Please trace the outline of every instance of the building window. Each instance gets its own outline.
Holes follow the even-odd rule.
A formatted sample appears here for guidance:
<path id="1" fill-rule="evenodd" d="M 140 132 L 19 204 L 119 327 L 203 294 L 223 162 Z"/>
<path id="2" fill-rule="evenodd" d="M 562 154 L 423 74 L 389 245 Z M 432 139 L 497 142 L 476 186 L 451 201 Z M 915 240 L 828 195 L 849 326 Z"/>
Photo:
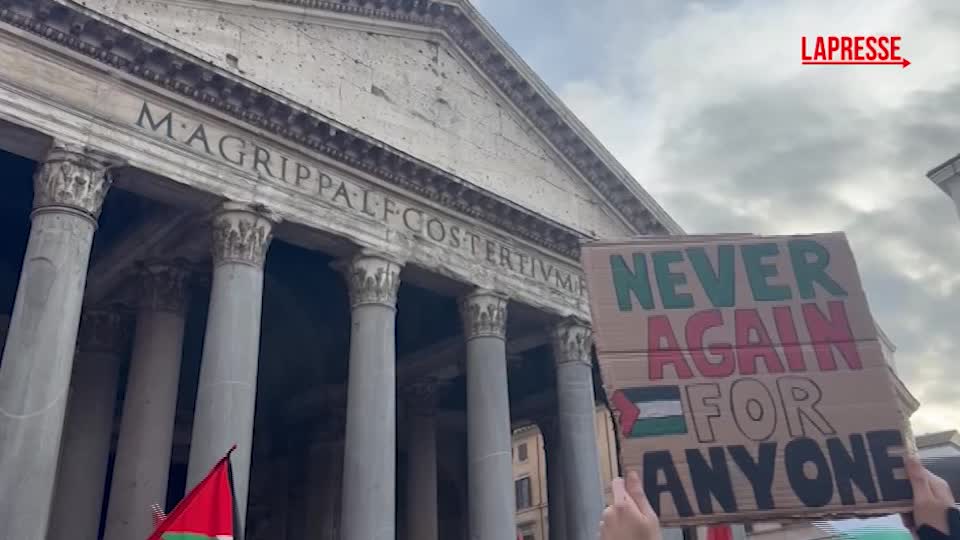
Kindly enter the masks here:
<path id="1" fill-rule="evenodd" d="M 532 506 L 531 493 L 531 482 L 529 477 L 524 477 L 515 481 L 515 487 L 516 505 L 518 510 L 523 510 Z"/>
<path id="2" fill-rule="evenodd" d="M 521 443 L 517 448 L 517 458 L 520 463 L 526 462 L 528 458 L 528 448 L 527 443 Z"/>
<path id="3" fill-rule="evenodd" d="M 536 534 L 534 528 L 534 524 L 524 524 L 518 527 L 517 534 L 518 539 L 523 540 L 537 540 Z"/>

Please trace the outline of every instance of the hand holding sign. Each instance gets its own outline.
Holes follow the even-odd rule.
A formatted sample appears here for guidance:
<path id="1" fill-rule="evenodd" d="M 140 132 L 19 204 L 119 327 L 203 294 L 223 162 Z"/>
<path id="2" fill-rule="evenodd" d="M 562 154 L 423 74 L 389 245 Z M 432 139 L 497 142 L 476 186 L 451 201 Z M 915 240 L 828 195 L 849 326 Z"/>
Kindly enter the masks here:
<path id="1" fill-rule="evenodd" d="M 601 519 L 601 540 L 661 540 L 661 535 L 658 517 L 650 505 L 643 491 L 642 482 L 637 472 L 631 471 L 627 476 L 626 481 L 622 478 L 613 479 L 611 486 L 614 498 L 614 504 L 606 508 Z"/>
<path id="2" fill-rule="evenodd" d="M 906 467 L 914 495 L 914 510 L 904 522 L 911 529 L 927 526 L 935 529 L 945 535 L 952 533 L 948 520 L 948 513 L 955 505 L 954 497 L 948 484 L 941 478 L 933 474 L 924 467 L 915 456 L 910 456 L 906 460 Z"/>

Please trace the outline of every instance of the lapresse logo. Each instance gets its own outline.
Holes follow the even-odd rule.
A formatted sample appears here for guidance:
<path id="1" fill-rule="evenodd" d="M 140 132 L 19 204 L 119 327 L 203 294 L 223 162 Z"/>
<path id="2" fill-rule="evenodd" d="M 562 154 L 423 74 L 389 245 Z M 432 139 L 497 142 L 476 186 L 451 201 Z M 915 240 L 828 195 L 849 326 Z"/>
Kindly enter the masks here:
<path id="1" fill-rule="evenodd" d="M 801 64 L 806 65 L 898 65 L 905 69 L 911 62 L 901 55 L 901 36 L 897 35 L 844 36 L 831 35 L 827 36 L 801 36 Z"/>

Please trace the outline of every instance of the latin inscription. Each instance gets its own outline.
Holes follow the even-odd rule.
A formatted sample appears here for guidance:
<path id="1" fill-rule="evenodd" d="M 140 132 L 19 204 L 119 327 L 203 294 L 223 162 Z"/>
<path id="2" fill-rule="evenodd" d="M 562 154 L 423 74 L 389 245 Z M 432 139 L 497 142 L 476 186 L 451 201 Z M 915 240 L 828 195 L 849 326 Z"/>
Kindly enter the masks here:
<path id="1" fill-rule="evenodd" d="M 280 184 L 297 190 L 310 197 L 327 202 L 355 215 L 412 233 L 416 239 L 461 252 L 483 265 L 534 280 L 577 297 L 583 297 L 586 292 L 583 275 L 560 267 L 532 253 L 501 242 L 464 224 L 447 219 L 426 208 L 415 206 L 381 191 L 330 174 L 313 165 L 281 153 L 254 140 L 209 129 L 203 124 L 180 117 L 144 101 L 134 125 L 213 157 L 229 165 L 255 173 L 261 181 Z"/>

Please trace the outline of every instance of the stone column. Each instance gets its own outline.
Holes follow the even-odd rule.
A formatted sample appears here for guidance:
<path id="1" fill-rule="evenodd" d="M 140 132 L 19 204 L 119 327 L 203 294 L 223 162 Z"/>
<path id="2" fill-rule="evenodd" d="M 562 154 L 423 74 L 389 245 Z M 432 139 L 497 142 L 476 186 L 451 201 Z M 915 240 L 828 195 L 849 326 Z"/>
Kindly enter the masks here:
<path id="1" fill-rule="evenodd" d="M 187 299 L 187 270 L 181 266 L 161 263 L 152 263 L 141 266 L 139 300 L 134 341 L 113 471 L 104 540 L 125 540 L 131 538 L 146 538 L 152 531 L 153 523 L 151 509 L 152 504 L 165 505 L 173 440 L 181 363 Z"/>
<path id="2" fill-rule="evenodd" d="M 505 340 L 507 313 L 507 298 L 491 291 L 478 290 L 461 299 L 461 315 L 463 320 L 467 351 L 466 366 L 467 391 L 469 518 L 470 537 L 474 540 L 500 540 L 516 537 L 515 514 L 516 509 L 512 465 L 512 443 L 508 391 Z"/>
<path id="3" fill-rule="evenodd" d="M 587 324 L 574 320 L 566 320 L 558 325 L 553 332 L 553 349 L 557 372 L 557 394 L 559 431 L 563 457 L 566 508 L 568 517 L 567 540 L 596 540 L 599 530 L 598 526 L 605 503 L 600 471 L 595 424 L 596 407 L 594 397 L 591 363 L 591 333 Z"/>
<path id="4" fill-rule="evenodd" d="M 199 483 L 235 443 L 237 447 L 231 458 L 234 486 L 241 527 L 245 522 L 245 518 L 250 469 L 260 337 L 264 263 L 272 236 L 273 219 L 262 209 L 239 203 L 228 202 L 223 204 L 213 217 L 212 228 L 213 274 L 192 434 L 186 488 L 191 489 Z"/>
<path id="5" fill-rule="evenodd" d="M 416 382 L 405 389 L 405 401 L 409 412 L 408 455 L 406 506 L 407 540 L 439 540 L 438 506 L 437 427 L 435 404 L 436 398 L 436 383 L 429 380 Z"/>
<path id="6" fill-rule="evenodd" d="M 563 466 L 563 456 L 556 415 L 549 415 L 536 420 L 544 440 L 546 464 L 549 540 L 566 540 L 567 523 L 566 498 L 564 483 L 565 472 Z"/>
<path id="7" fill-rule="evenodd" d="M 353 258 L 343 269 L 347 279 L 351 304 L 351 332 L 341 514 L 341 540 L 395 540 L 396 437 L 395 338 L 396 303 L 401 265 L 387 256 L 364 252 Z"/>
<path id="8" fill-rule="evenodd" d="M 78 348 L 71 378 L 59 468 L 47 540 L 97 540 L 113 430 L 119 373 L 122 356 L 129 344 L 130 331 L 128 315 L 114 309 L 90 309 L 83 312 L 79 329 Z"/>
<path id="9" fill-rule="evenodd" d="M 34 177 L 34 196 L 31 228 L 0 371 L 0 485 L 7 496 L 0 496 L 0 539 L 44 540 L 47 532 L 79 322 L 92 242 L 102 204 L 110 184 L 103 162 L 77 149 L 56 142 Z"/>

